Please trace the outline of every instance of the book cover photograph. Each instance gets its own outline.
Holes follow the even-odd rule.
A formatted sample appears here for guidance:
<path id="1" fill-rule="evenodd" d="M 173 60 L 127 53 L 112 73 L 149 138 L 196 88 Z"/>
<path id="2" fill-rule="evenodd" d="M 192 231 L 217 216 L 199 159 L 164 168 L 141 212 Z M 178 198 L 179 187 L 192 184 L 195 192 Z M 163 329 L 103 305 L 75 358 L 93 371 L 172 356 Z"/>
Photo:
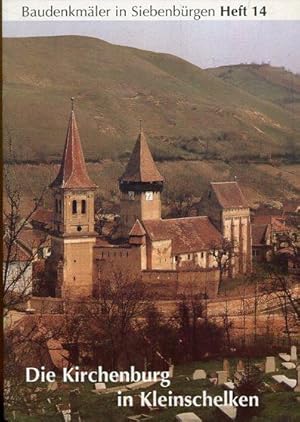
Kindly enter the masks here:
<path id="1" fill-rule="evenodd" d="M 3 77 L 2 115 L 3 153 L 3 397 L 4 407 L 3 420 L 10 422 L 134 422 L 296 422 L 300 420 L 300 5 L 297 0 L 227 0 L 95 0 L 3 0 L 2 45 Z"/>

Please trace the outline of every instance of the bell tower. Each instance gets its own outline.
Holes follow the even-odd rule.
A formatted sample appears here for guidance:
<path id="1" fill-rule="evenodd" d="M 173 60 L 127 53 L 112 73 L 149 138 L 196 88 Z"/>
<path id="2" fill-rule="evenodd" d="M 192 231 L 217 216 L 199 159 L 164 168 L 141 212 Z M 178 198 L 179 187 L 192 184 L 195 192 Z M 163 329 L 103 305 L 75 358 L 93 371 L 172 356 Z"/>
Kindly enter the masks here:
<path id="1" fill-rule="evenodd" d="M 74 99 L 72 98 L 72 107 L 67 132 L 62 162 L 57 176 L 50 186 L 52 190 L 54 217 L 52 227 L 52 253 L 50 259 L 52 263 L 52 268 L 57 268 L 61 270 L 56 272 L 55 295 L 59 297 L 80 298 L 92 296 L 93 286 L 93 249 L 96 239 L 96 234 L 94 230 L 94 195 L 96 186 L 88 176 L 74 110 Z"/>
<path id="2" fill-rule="evenodd" d="M 119 181 L 119 187 L 121 194 L 121 206 L 119 231 L 117 233 L 117 237 L 127 238 L 130 231 L 137 219 L 141 221 L 161 219 L 161 195 L 164 180 L 156 166 L 151 153 L 145 136 L 141 126 L 140 131 L 131 156 L 124 172 Z"/>

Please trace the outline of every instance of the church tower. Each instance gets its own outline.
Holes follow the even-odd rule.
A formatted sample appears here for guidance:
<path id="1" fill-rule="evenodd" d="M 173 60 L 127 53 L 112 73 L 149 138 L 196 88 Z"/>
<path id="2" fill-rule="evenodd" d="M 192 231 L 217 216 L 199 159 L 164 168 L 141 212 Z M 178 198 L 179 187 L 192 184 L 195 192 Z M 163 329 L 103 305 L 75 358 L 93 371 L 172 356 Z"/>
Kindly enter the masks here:
<path id="1" fill-rule="evenodd" d="M 161 219 L 161 195 L 164 180 L 157 168 L 155 164 L 144 134 L 142 128 L 141 129 L 131 156 L 126 168 L 123 174 L 119 180 L 119 188 L 121 192 L 121 200 L 120 223 L 119 230 L 117 233 L 117 237 L 127 238 L 131 230 L 137 219 L 141 221 Z"/>
<path id="2" fill-rule="evenodd" d="M 52 243 L 51 266 L 56 269 L 55 296 L 66 298 L 80 298 L 92 296 L 93 288 L 93 249 L 96 239 L 96 234 L 94 230 L 94 194 L 96 186 L 91 180 L 88 175 L 84 158 L 78 129 L 75 117 L 72 97 L 72 108 L 68 126 L 62 162 L 57 176 L 50 186 L 52 190 L 54 216 L 52 230 Z"/>

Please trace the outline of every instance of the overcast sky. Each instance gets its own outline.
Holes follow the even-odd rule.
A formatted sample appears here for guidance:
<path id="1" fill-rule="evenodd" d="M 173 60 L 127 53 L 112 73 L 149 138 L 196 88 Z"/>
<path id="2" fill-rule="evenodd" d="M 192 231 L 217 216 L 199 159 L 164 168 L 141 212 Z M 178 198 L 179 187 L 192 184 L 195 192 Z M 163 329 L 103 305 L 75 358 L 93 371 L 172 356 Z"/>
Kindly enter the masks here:
<path id="1" fill-rule="evenodd" d="M 230 64 L 247 63 L 253 62 L 257 63 L 268 62 L 276 66 L 283 66 L 294 72 L 300 73 L 300 50 L 299 46 L 300 34 L 300 21 L 241 21 L 231 22 L 214 21 L 156 22 L 151 21 L 145 22 L 129 22 L 31 22 L 3 23 L 3 36 L 8 37 L 63 35 L 67 34 L 92 36 L 117 44 L 135 47 L 149 50 L 174 54 L 204 68 Z"/>

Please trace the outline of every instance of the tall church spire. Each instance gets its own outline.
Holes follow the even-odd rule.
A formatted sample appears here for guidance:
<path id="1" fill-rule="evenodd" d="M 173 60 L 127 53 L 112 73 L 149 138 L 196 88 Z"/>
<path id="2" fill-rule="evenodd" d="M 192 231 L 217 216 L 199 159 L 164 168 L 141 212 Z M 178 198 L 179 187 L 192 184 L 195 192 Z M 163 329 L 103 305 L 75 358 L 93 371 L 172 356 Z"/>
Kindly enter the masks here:
<path id="1" fill-rule="evenodd" d="M 154 161 L 151 153 L 145 136 L 140 121 L 140 131 L 134 148 L 129 161 L 123 174 L 121 178 L 120 177 L 120 182 L 131 183 L 153 183 L 157 182 L 162 183 L 164 179 L 158 170 Z"/>
<path id="2" fill-rule="evenodd" d="M 50 186 L 60 188 L 92 188 L 96 187 L 89 177 L 87 172 L 86 165 L 82 149 L 79 132 L 76 121 L 74 109 L 74 99 L 72 96 L 71 100 L 72 104 L 65 144 L 61 166 L 57 176 Z"/>

